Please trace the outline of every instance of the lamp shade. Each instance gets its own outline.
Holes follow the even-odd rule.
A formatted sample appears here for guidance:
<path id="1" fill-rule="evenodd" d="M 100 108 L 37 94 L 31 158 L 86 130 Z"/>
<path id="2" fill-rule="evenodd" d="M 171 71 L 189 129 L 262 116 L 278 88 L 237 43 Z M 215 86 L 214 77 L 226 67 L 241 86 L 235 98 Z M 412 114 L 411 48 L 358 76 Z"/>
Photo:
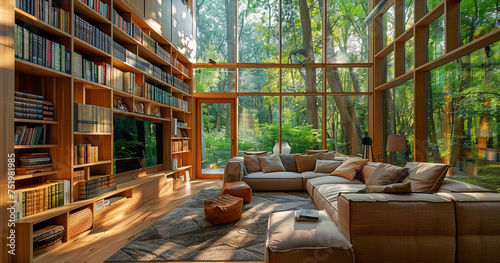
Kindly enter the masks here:
<path id="1" fill-rule="evenodd" d="M 406 140 L 405 136 L 401 135 L 388 135 L 386 149 L 386 151 L 391 152 L 406 152 Z"/>

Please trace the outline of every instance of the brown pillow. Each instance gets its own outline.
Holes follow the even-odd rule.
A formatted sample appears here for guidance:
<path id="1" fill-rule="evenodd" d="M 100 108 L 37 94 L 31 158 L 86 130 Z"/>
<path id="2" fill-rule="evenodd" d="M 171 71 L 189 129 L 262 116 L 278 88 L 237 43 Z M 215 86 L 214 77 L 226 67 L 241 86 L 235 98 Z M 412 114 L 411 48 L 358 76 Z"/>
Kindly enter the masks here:
<path id="1" fill-rule="evenodd" d="M 246 151 L 245 150 L 244 155 L 268 155 L 268 152 L 266 151 Z"/>
<path id="2" fill-rule="evenodd" d="M 264 173 L 281 171 L 285 171 L 285 169 L 278 154 L 272 154 L 274 155 L 266 156 L 258 156 L 261 168 Z"/>
<path id="3" fill-rule="evenodd" d="M 245 166 L 247 170 L 247 172 L 251 173 L 254 172 L 260 172 L 261 170 L 259 159 L 257 155 L 244 155 L 243 158 Z"/>
<path id="4" fill-rule="evenodd" d="M 440 186 L 445 177 L 447 171 L 450 165 L 438 163 L 430 163 L 410 162 L 405 165 L 405 167 L 409 168 L 408 176 L 403 180 L 403 183 L 407 182 L 411 182 L 413 191 L 415 192 L 419 192 L 434 193 Z"/>
<path id="5" fill-rule="evenodd" d="M 296 172 L 298 171 L 295 159 L 295 154 L 280 154 L 279 156 L 286 171 Z"/>
<path id="6" fill-rule="evenodd" d="M 324 153 L 326 153 L 330 150 L 327 149 L 325 150 L 306 150 L 305 153 L 308 154 Z"/>
<path id="7" fill-rule="evenodd" d="M 326 160 L 322 160 L 318 159 L 317 158 L 314 172 L 317 173 L 330 173 L 332 172 L 342 164 L 342 162 L 340 161 Z"/>
<path id="8" fill-rule="evenodd" d="M 409 182 L 405 183 L 398 183 L 386 185 L 382 186 L 383 185 L 378 185 L 368 186 L 358 191 L 358 193 L 411 193 L 412 191 L 411 184 L 412 183 Z"/>
<path id="9" fill-rule="evenodd" d="M 403 167 L 399 167 L 391 164 L 383 163 L 378 165 L 370 176 L 366 183 L 366 186 L 382 186 L 390 184 L 398 183 L 402 182 L 404 178 L 408 175 L 409 168 Z"/>
<path id="10" fill-rule="evenodd" d="M 299 173 L 306 171 L 313 171 L 315 168 L 316 161 L 321 155 L 319 152 L 318 154 L 304 155 L 295 155 L 295 157 L 297 168 Z"/>
<path id="11" fill-rule="evenodd" d="M 343 177 L 350 180 L 353 180 L 356 175 L 356 172 L 360 171 L 368 161 L 368 159 L 354 158 L 347 158 L 338 168 L 331 173 L 331 175 Z"/>
<path id="12" fill-rule="evenodd" d="M 329 151 L 331 152 L 321 153 L 321 155 L 320 159 L 323 160 L 335 160 L 335 153 L 337 152 L 333 151 Z"/>

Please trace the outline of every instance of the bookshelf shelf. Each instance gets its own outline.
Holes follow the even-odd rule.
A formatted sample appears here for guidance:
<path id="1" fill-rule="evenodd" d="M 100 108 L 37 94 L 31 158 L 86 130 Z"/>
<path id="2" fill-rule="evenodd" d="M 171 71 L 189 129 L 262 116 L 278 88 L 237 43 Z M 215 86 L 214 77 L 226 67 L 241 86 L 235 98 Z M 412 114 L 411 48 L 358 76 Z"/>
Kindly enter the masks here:
<path id="1" fill-rule="evenodd" d="M 74 77 L 74 81 L 77 83 L 82 83 L 86 84 L 86 89 L 102 89 L 109 90 L 112 88 L 105 85 L 97 83 L 92 81 L 77 77 Z"/>
<path id="2" fill-rule="evenodd" d="M 101 15 L 92 9 L 88 6 L 78 0 L 72 2 L 74 2 L 74 9 L 76 13 L 81 15 L 92 20 L 95 22 L 103 24 L 111 24 L 111 21 Z"/>
<path id="3" fill-rule="evenodd" d="M 189 153 L 190 151 L 191 150 L 188 150 L 184 151 L 172 152 L 172 155 L 177 154 Z"/>
<path id="4" fill-rule="evenodd" d="M 186 170 L 192 168 L 192 165 L 189 165 L 185 166 L 179 167 L 174 171 L 177 172 L 183 171 Z"/>
<path id="5" fill-rule="evenodd" d="M 15 144 L 14 149 L 34 149 L 51 148 L 55 148 L 59 145 L 55 144 L 45 144 L 43 145 L 16 145 Z"/>
<path id="6" fill-rule="evenodd" d="M 178 89 L 172 86 L 171 85 L 172 89 L 172 92 L 175 93 L 179 93 L 183 95 L 184 96 L 191 97 L 192 95 Z"/>
<path id="7" fill-rule="evenodd" d="M 46 67 L 39 65 L 17 58 L 15 60 L 15 70 L 21 72 L 27 73 L 33 75 L 41 76 L 62 77 L 66 77 L 70 78 L 72 76 L 71 75 Z"/>
<path id="8" fill-rule="evenodd" d="M 93 54 L 93 56 L 110 57 L 111 57 L 111 54 L 109 54 L 87 43 L 86 42 L 75 37 L 74 39 L 74 43 L 75 51 L 82 51 L 85 53 L 89 54 Z M 79 53 L 81 52 L 76 52 Z"/>
<path id="9" fill-rule="evenodd" d="M 63 31 L 58 28 L 44 22 L 40 20 L 34 16 L 18 8 L 15 8 L 15 16 L 16 20 L 21 21 L 24 23 L 32 25 L 40 29 L 56 36 L 70 38 L 71 36 L 70 34 Z"/>
<path id="10" fill-rule="evenodd" d="M 189 130 L 191 129 L 191 127 L 179 126 L 177 126 L 177 128 Z"/>
<path id="11" fill-rule="evenodd" d="M 29 119 L 16 118 L 13 120 L 17 123 L 27 123 L 44 124 L 56 125 L 59 123 L 56 121 L 41 120 Z"/>
<path id="12" fill-rule="evenodd" d="M 172 137 L 173 140 L 188 140 L 192 138 L 189 137 Z"/>
<path id="13" fill-rule="evenodd" d="M 170 108 L 171 106 L 147 99 L 143 97 L 139 96 L 126 92 L 114 89 L 113 90 L 113 95 L 121 96 L 124 97 L 133 98 L 136 100 L 137 100 L 149 103 L 151 105 L 159 107 Z M 117 111 L 120 112 L 124 112 L 122 111 Z"/>
<path id="14" fill-rule="evenodd" d="M 159 117 L 150 115 L 136 113 L 120 111 L 121 110 L 113 110 L 113 113 L 116 114 L 120 115 L 131 116 L 139 118 L 154 120 L 159 121 L 171 121 L 170 118 Z"/>
<path id="15" fill-rule="evenodd" d="M 94 136 L 110 136 L 113 134 L 111 133 L 94 132 L 75 132 L 72 134 L 77 135 Z"/>
<path id="16" fill-rule="evenodd" d="M 173 107 L 172 106 L 172 110 L 175 111 L 180 112 L 187 113 L 188 111 L 183 110 Z"/>
<path id="17" fill-rule="evenodd" d="M 138 46 L 139 51 L 139 55 L 150 62 L 158 64 L 162 66 L 171 66 L 171 64 L 161 58 L 156 54 L 147 48 L 143 45 L 139 44 Z"/>
<path id="18" fill-rule="evenodd" d="M 22 175 L 16 175 L 15 178 L 16 180 L 20 180 L 32 178 L 47 176 L 56 174 L 59 172 L 56 170 L 52 171 L 44 172 L 30 174 Z"/>
<path id="19" fill-rule="evenodd" d="M 131 72 L 137 74 L 146 74 L 146 73 L 125 62 L 113 57 L 113 67 L 117 68 L 125 72 Z"/>
<path id="20" fill-rule="evenodd" d="M 139 42 L 130 36 L 125 32 L 115 25 L 113 23 L 113 37 L 115 41 L 126 44 L 141 45 Z"/>
<path id="21" fill-rule="evenodd" d="M 95 166 L 107 164 L 111 164 L 113 162 L 110 160 L 107 160 L 103 161 L 89 163 L 76 165 L 75 164 L 73 168 L 78 169 L 76 168 L 81 168 Z"/>

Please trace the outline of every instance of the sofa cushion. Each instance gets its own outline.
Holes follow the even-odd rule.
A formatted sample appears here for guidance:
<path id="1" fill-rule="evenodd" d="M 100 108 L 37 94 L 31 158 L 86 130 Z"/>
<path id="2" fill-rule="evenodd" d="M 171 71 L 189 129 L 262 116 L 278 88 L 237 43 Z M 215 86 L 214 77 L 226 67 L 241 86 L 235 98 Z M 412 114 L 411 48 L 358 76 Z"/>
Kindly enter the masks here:
<path id="1" fill-rule="evenodd" d="M 249 174 L 244 178 L 246 178 L 257 179 L 255 178 L 272 179 L 302 179 L 302 178 L 301 174 L 293 172 L 289 172 L 284 171 L 280 172 L 271 172 L 267 173 L 261 172 L 257 172 Z"/>
<path id="2" fill-rule="evenodd" d="M 361 184 L 323 184 L 325 185 L 321 185 L 316 188 L 315 195 L 317 195 L 316 193 L 324 197 L 327 201 L 331 202 L 336 201 L 340 193 L 356 193 L 360 190 L 364 188 L 365 188 L 365 186 Z"/>
<path id="3" fill-rule="evenodd" d="M 251 173 L 254 172 L 260 172 L 261 170 L 259 159 L 257 155 L 244 155 L 243 158 L 244 162 L 247 172 Z"/>
<path id="4" fill-rule="evenodd" d="M 295 157 L 297 168 L 299 173 L 306 171 L 313 171 L 315 167 L 316 162 L 317 158 L 318 160 L 321 156 L 320 152 L 316 154 L 304 155 L 295 155 Z"/>
<path id="5" fill-rule="evenodd" d="M 308 154 L 324 153 L 326 153 L 330 150 L 326 149 L 324 150 L 306 150 L 305 153 Z"/>
<path id="6" fill-rule="evenodd" d="M 314 171 L 316 173 L 331 173 L 343 163 L 341 161 L 327 160 L 325 160 L 317 159 Z"/>
<path id="7" fill-rule="evenodd" d="M 330 152 L 322 153 L 321 152 L 321 156 L 320 159 L 323 160 L 335 160 L 336 156 L 335 158 L 335 154 L 336 152 L 334 151 L 328 151 Z"/>
<path id="8" fill-rule="evenodd" d="M 378 165 L 380 165 L 380 163 L 376 162 L 368 162 L 359 173 L 362 180 L 362 181 L 366 183 L 369 179 L 369 178 L 375 170 Z"/>
<path id="9" fill-rule="evenodd" d="M 302 178 L 306 179 L 310 179 L 319 177 L 323 177 L 327 176 L 330 177 L 330 174 L 328 173 L 319 173 L 312 171 L 306 171 L 301 173 Z"/>
<path id="10" fill-rule="evenodd" d="M 274 155 L 266 156 L 258 156 L 261 168 L 264 173 L 274 172 L 285 171 L 285 169 L 278 154 L 272 154 Z"/>
<path id="11" fill-rule="evenodd" d="M 450 193 L 479 192 L 497 192 L 495 191 L 486 189 L 479 186 L 459 181 L 447 178 L 445 178 L 437 191 L 439 193 L 447 192 Z"/>
<path id="12" fill-rule="evenodd" d="M 398 183 L 402 182 L 405 177 L 407 176 L 409 168 L 404 167 L 400 167 L 390 164 L 383 163 L 383 164 L 378 165 L 371 175 L 366 183 L 367 186 L 383 186 L 391 184 Z"/>
<path id="13" fill-rule="evenodd" d="M 357 192 L 361 193 L 410 193 L 412 192 L 411 188 L 411 184 L 412 183 L 409 182 L 405 183 L 397 183 L 386 185 L 376 185 L 368 186 Z"/>
<path id="14" fill-rule="evenodd" d="M 363 167 L 368 161 L 368 159 L 352 158 L 347 158 L 340 166 L 331 173 L 331 175 L 343 177 L 348 179 L 351 180 L 356 176 L 356 172 L 360 171 Z"/>
<path id="15" fill-rule="evenodd" d="M 438 189 L 445 177 L 447 171 L 450 166 L 446 164 L 434 163 L 408 162 L 405 167 L 409 168 L 409 175 L 402 182 L 411 182 L 413 192 L 419 192 L 434 193 Z"/>
<path id="16" fill-rule="evenodd" d="M 307 181 L 306 188 L 310 196 L 313 196 L 313 189 L 316 188 L 321 185 L 326 184 L 360 184 L 364 186 L 362 182 L 356 179 L 352 180 L 348 180 L 348 179 L 342 177 L 332 176 L 322 176 L 320 177 L 312 178 Z M 305 176 L 305 173 L 302 173 L 303 176 Z"/>
<path id="17" fill-rule="evenodd" d="M 295 159 L 295 154 L 281 154 L 278 156 L 280 156 L 282 163 L 286 171 L 294 172 L 298 172 L 298 171 Z"/>

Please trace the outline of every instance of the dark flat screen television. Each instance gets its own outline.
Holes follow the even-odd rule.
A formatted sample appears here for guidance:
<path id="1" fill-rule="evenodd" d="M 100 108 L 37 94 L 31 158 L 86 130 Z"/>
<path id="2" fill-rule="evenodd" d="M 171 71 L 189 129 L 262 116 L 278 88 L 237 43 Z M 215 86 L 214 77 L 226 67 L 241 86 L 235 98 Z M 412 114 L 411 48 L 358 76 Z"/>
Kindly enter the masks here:
<path id="1" fill-rule="evenodd" d="M 117 174 L 162 164 L 163 156 L 163 151 L 162 124 L 148 121 L 119 117 L 113 117 L 114 129 L 113 133 L 114 147 L 113 155 L 114 165 L 114 173 Z"/>

